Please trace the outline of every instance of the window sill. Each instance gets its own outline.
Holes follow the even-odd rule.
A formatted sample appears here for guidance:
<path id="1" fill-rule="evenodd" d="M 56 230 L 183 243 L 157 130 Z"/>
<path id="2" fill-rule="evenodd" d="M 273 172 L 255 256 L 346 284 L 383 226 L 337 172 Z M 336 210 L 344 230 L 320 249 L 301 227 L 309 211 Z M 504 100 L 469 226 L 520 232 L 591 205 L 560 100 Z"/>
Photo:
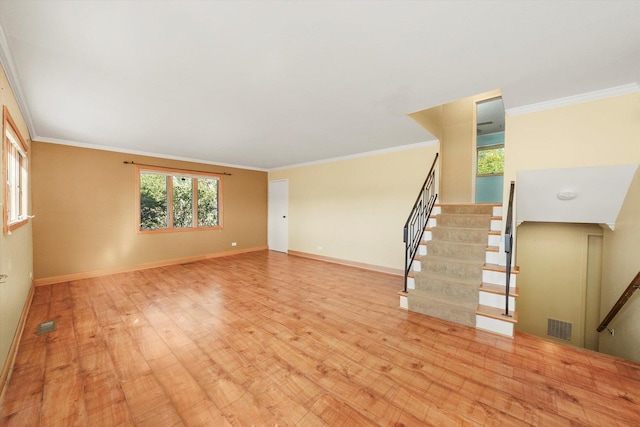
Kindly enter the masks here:
<path id="1" fill-rule="evenodd" d="M 25 218 L 23 219 L 9 224 L 5 224 L 3 228 L 4 235 L 8 234 L 22 226 L 28 223 L 29 218 Z"/>

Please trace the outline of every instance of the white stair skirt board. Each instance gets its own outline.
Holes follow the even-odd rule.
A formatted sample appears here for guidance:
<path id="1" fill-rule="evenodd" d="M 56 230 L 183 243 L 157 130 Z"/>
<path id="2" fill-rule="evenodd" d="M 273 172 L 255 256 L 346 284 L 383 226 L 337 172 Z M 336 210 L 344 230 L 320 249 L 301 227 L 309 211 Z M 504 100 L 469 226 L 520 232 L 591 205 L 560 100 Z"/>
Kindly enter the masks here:
<path id="1" fill-rule="evenodd" d="M 407 289 L 415 289 L 415 283 L 414 278 L 410 277 L 408 277 L 407 280 Z"/>
<path id="2" fill-rule="evenodd" d="M 494 271 L 490 270 L 483 270 L 482 275 L 482 282 L 506 286 L 506 274 L 503 272 Z M 512 273 L 511 275 L 510 284 L 511 288 L 516 286 L 516 279 L 517 275 Z"/>
<path id="3" fill-rule="evenodd" d="M 407 310 L 408 310 L 408 299 L 406 295 L 400 295 L 400 308 Z"/>
<path id="4" fill-rule="evenodd" d="M 490 230 L 495 231 L 502 231 L 502 220 L 493 220 L 492 218 L 491 223 Z"/>
<path id="5" fill-rule="evenodd" d="M 505 296 L 493 293 L 486 292 L 481 290 L 479 296 L 479 304 L 499 308 L 504 308 L 505 304 Z M 509 307 L 510 311 L 515 311 L 515 297 L 509 297 Z"/>
<path id="6" fill-rule="evenodd" d="M 476 328 L 506 336 L 513 337 L 514 333 L 514 327 L 513 323 L 492 318 L 480 315 L 476 315 Z"/>

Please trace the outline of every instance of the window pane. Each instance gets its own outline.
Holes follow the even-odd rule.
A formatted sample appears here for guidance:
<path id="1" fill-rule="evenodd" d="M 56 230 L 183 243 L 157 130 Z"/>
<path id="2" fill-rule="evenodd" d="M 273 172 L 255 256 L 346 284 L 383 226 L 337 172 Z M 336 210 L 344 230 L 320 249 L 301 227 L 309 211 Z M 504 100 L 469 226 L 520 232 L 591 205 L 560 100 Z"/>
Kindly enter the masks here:
<path id="1" fill-rule="evenodd" d="M 190 178 L 177 176 L 173 176 L 173 228 L 189 228 L 193 227 L 193 180 Z"/>
<path id="2" fill-rule="evenodd" d="M 167 228 L 168 224 L 167 185 L 167 180 L 165 175 L 140 172 L 140 230 L 152 230 L 162 228 Z"/>
<path id="3" fill-rule="evenodd" d="M 8 111 L 5 106 L 3 110 L 4 116 L 3 124 L 4 134 L 3 142 L 4 160 L 5 161 L 4 168 L 5 185 L 4 189 L 5 199 L 5 211 L 6 215 L 3 215 L 3 232 L 7 233 L 25 223 L 27 219 L 28 207 L 28 158 L 27 154 L 28 148 L 15 128 L 11 119 Z"/>
<path id="4" fill-rule="evenodd" d="M 504 146 L 499 148 L 497 148 L 482 150 L 478 150 L 477 168 L 478 167 L 477 173 L 480 175 L 487 174 L 496 174 L 503 173 L 504 165 Z"/>
<path id="5" fill-rule="evenodd" d="M 198 227 L 212 227 L 218 225 L 218 179 L 198 178 Z"/>

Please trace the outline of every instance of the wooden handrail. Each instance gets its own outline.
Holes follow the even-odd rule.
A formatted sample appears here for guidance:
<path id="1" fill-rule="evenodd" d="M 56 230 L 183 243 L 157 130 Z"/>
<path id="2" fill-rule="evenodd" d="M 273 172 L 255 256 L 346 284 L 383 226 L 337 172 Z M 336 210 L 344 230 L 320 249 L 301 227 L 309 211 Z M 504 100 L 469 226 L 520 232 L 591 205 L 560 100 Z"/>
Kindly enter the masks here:
<path id="1" fill-rule="evenodd" d="M 630 299 L 634 292 L 640 288 L 640 270 L 638 273 L 625 290 L 622 294 L 618 300 L 605 317 L 598 327 L 596 331 L 600 332 L 605 329 L 629 299 Z"/>

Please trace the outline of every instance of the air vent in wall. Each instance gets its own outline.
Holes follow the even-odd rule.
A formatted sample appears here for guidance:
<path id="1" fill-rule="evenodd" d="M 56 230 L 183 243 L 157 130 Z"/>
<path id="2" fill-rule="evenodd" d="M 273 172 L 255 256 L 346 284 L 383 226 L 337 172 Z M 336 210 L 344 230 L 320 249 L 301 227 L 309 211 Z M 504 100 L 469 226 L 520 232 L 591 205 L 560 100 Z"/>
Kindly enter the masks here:
<path id="1" fill-rule="evenodd" d="M 553 337 L 569 341 L 571 341 L 572 331 L 572 323 L 565 322 L 558 320 L 548 318 L 548 324 L 547 335 Z"/>

